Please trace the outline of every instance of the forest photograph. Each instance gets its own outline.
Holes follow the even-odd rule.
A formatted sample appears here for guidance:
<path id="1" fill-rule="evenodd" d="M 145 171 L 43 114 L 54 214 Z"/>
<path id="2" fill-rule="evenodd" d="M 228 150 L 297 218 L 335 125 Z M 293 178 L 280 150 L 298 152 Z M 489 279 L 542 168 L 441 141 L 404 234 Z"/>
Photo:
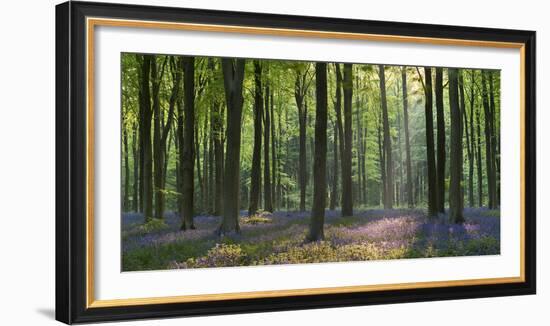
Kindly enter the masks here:
<path id="1" fill-rule="evenodd" d="M 152 270 L 342 262 L 397 259 L 493 255 L 500 255 L 500 70 L 447 67 L 423 67 L 359 63 L 322 62 L 131 53 L 121 53 L 121 259 L 123 272 Z"/>

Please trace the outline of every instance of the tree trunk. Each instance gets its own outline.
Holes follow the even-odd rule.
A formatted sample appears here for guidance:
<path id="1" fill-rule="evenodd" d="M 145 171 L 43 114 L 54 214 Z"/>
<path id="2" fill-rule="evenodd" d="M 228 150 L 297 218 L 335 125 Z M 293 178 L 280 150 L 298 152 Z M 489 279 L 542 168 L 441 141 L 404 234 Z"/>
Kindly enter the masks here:
<path id="1" fill-rule="evenodd" d="M 217 104 L 215 99 L 213 99 L 211 105 L 209 115 L 209 135 L 208 140 L 209 144 L 208 155 L 208 172 L 209 176 L 208 189 L 208 210 L 209 214 L 214 214 L 215 210 L 214 204 L 215 200 L 214 190 L 215 188 L 214 157 L 214 116 L 216 113 L 216 108 Z"/>
<path id="2" fill-rule="evenodd" d="M 335 100 L 334 107 L 336 115 L 336 124 L 338 132 L 339 159 L 341 168 L 342 178 L 342 188 L 343 188 L 343 166 L 345 158 L 345 152 L 344 129 L 342 119 L 342 77 L 340 69 L 340 64 L 336 63 L 335 66 L 336 81 Z M 343 189 L 340 197 L 340 204 L 343 208 L 344 194 Z"/>
<path id="3" fill-rule="evenodd" d="M 399 165 L 397 169 L 399 174 L 399 180 L 396 184 L 396 197 L 395 201 L 397 204 L 397 206 L 401 206 L 401 202 L 403 201 L 403 187 L 404 183 L 403 174 L 403 156 L 402 152 L 401 121 L 401 115 L 398 109 L 396 113 L 397 121 L 397 149 L 398 159 Z M 397 95 L 399 92 L 399 88 L 397 84 L 397 88 L 396 93 Z"/>
<path id="4" fill-rule="evenodd" d="M 208 163 L 208 139 L 207 135 L 208 127 L 208 117 L 205 113 L 203 120 L 203 128 L 202 133 L 203 131 L 202 142 L 203 147 L 202 156 L 202 169 L 203 173 L 202 186 L 203 191 L 202 202 L 202 212 L 208 212 L 208 204 L 209 200 L 208 195 L 209 190 L 208 187 L 209 178 L 207 161 Z"/>
<path id="5" fill-rule="evenodd" d="M 270 93 L 270 88 L 269 83 L 266 83 L 265 89 L 264 124 L 264 209 L 269 212 L 273 212 L 272 197 L 270 159 L 270 135 L 271 120 L 269 107 Z"/>
<path id="6" fill-rule="evenodd" d="M 496 111 L 495 105 L 494 94 L 493 75 L 492 71 L 488 71 L 489 95 L 490 120 L 491 142 L 491 153 L 492 163 L 491 161 L 492 169 L 492 173 L 491 177 L 493 192 L 493 200 L 492 198 L 493 205 L 493 209 L 499 207 L 498 201 L 499 193 L 498 195 L 497 180 L 497 144 L 495 122 Z"/>
<path id="7" fill-rule="evenodd" d="M 352 178 L 352 110 L 353 80 L 352 64 L 344 64 L 343 92 L 344 100 L 344 138 L 343 136 L 344 153 L 343 158 L 341 163 L 342 167 L 342 216 L 353 216 L 353 201 Z"/>
<path id="8" fill-rule="evenodd" d="M 381 190 L 380 192 L 382 201 L 382 205 L 385 205 L 386 201 L 386 170 L 385 155 L 385 151 L 383 147 L 382 138 L 382 116 L 381 111 L 378 117 L 377 136 L 378 143 L 379 159 L 379 164 L 381 179 Z"/>
<path id="9" fill-rule="evenodd" d="M 486 71 L 482 71 L 482 91 L 484 114 L 485 126 L 484 124 L 485 138 L 486 160 L 487 188 L 488 186 L 488 205 L 490 209 L 494 209 L 496 207 L 494 202 L 495 196 L 495 191 L 493 178 L 494 174 L 493 153 L 492 137 L 491 122 L 491 114 L 490 110 L 489 97 L 487 89 L 486 75 L 487 73 Z"/>
<path id="10" fill-rule="evenodd" d="M 214 150 L 215 172 L 215 184 L 214 207 L 214 215 L 221 215 L 222 213 L 223 175 L 223 160 L 224 152 L 222 138 L 222 133 L 223 115 L 220 103 L 216 102 L 215 106 L 214 127 Z"/>
<path id="11" fill-rule="evenodd" d="M 437 126 L 437 191 L 437 204 L 438 212 L 443 213 L 445 212 L 445 170 L 446 166 L 445 162 L 446 158 L 445 146 L 445 122 L 444 113 L 443 90 L 443 68 L 436 68 L 435 79 L 435 96 L 436 104 Z"/>
<path id="12" fill-rule="evenodd" d="M 386 92 L 384 66 L 379 64 L 379 74 L 381 98 L 380 98 L 382 110 L 383 128 L 383 148 L 385 155 L 385 161 L 386 165 L 385 167 L 386 183 L 384 187 L 385 194 L 384 209 L 393 209 L 393 203 L 394 194 L 393 183 L 393 172 L 392 149 L 390 133 L 389 121 L 387 105 Z"/>
<path id="13" fill-rule="evenodd" d="M 251 174 L 251 181 L 249 201 L 249 208 L 248 212 L 249 216 L 255 215 L 258 209 L 261 180 L 261 153 L 262 131 L 262 117 L 263 105 L 261 77 L 262 70 L 260 62 L 256 59 L 254 62 L 254 79 L 255 83 L 254 106 L 254 139 Z"/>
<path id="14" fill-rule="evenodd" d="M 242 117 L 243 95 L 242 91 L 245 69 L 245 59 L 233 59 L 223 58 L 222 63 L 226 103 L 227 103 L 226 156 L 224 161 L 223 212 L 223 218 L 217 234 L 221 236 L 231 233 L 236 233 L 240 231 L 238 221 L 239 214 L 240 162 L 241 126 Z"/>
<path id="15" fill-rule="evenodd" d="M 483 183 L 482 170 L 481 137 L 481 129 L 480 114 L 480 110 L 478 107 L 476 110 L 476 116 L 477 136 L 476 134 L 477 140 L 477 150 L 476 148 L 477 156 L 477 168 L 478 198 L 479 206 L 482 207 L 483 205 Z"/>
<path id="16" fill-rule="evenodd" d="M 124 183 L 123 206 L 123 211 L 125 212 L 129 211 L 130 207 L 129 201 L 130 181 L 129 153 L 128 138 L 128 132 L 126 127 L 123 123 L 122 129 L 123 139 L 123 145 L 124 167 Z"/>
<path id="17" fill-rule="evenodd" d="M 199 190 L 197 194 L 194 195 L 194 201 L 197 207 L 195 208 L 202 212 L 202 204 L 204 195 L 203 180 L 201 165 L 200 139 L 198 129 L 199 131 L 199 123 L 200 122 L 196 121 L 194 127 L 194 142 L 193 146 L 195 146 L 193 156 L 195 160 L 195 164 L 194 165 L 196 169 L 198 185 Z"/>
<path id="18" fill-rule="evenodd" d="M 184 110 L 183 97 L 180 97 L 176 103 L 177 113 L 177 123 L 176 132 L 177 146 L 178 150 L 177 152 L 178 156 L 177 163 L 177 186 L 179 195 L 178 198 L 178 210 L 179 216 L 183 224 L 184 216 L 183 214 L 184 210 L 184 194 L 183 181 L 184 177 L 183 168 L 183 163 L 185 158 L 184 153 L 184 145 L 185 147 L 184 138 Z M 179 57 L 177 61 L 177 68 L 180 72 L 184 72 L 184 67 L 183 58 Z"/>
<path id="19" fill-rule="evenodd" d="M 339 170 L 338 155 L 339 157 L 338 150 L 338 129 L 335 121 L 333 131 L 334 131 L 333 152 L 333 160 L 332 183 L 332 187 L 330 199 L 330 209 L 333 210 L 335 209 L 338 201 L 338 180 Z"/>
<path id="20" fill-rule="evenodd" d="M 324 220 L 326 197 L 326 163 L 327 141 L 327 72 L 326 63 L 315 63 L 316 81 L 316 110 L 315 133 L 315 155 L 313 173 L 314 188 L 313 203 L 308 239 L 310 241 L 316 241 L 324 239 Z"/>
<path id="21" fill-rule="evenodd" d="M 463 117 L 464 126 L 462 130 L 463 130 L 466 135 L 466 144 L 468 163 L 468 203 L 470 207 L 474 207 L 473 175 L 473 164 L 472 141 L 473 136 L 470 132 L 469 125 L 468 116 L 466 112 L 465 96 L 464 85 L 464 80 L 462 72 L 459 72 L 459 85 L 460 103 L 460 107 Z M 473 107 L 473 102 L 471 101 L 471 107 Z M 471 99 L 473 99 L 473 91 Z M 473 80 L 472 83 L 473 86 Z"/>
<path id="22" fill-rule="evenodd" d="M 425 76 L 425 83 L 424 87 L 425 95 L 425 112 L 426 134 L 427 161 L 428 195 L 428 215 L 431 217 L 436 216 L 438 212 L 436 183 L 436 170 L 434 146 L 433 125 L 433 109 L 432 86 L 432 75 L 431 68 L 424 68 Z"/>
<path id="23" fill-rule="evenodd" d="M 271 135 L 271 157 L 272 161 L 271 166 L 272 169 L 271 174 L 271 190 L 272 206 L 272 210 L 276 209 L 277 205 L 276 187 L 276 177 L 277 163 L 276 150 L 275 127 L 274 104 L 273 102 L 274 100 L 273 90 L 271 90 L 270 99 L 270 119 L 271 123 L 270 127 Z"/>
<path id="24" fill-rule="evenodd" d="M 138 212 L 139 206 L 138 204 L 139 200 L 139 194 L 138 196 L 139 190 L 139 148 L 137 136 L 138 134 L 138 126 L 134 123 L 133 129 L 132 140 L 133 165 L 133 199 L 132 203 L 134 212 Z"/>
<path id="25" fill-rule="evenodd" d="M 184 135 L 182 153 L 183 155 L 181 163 L 182 173 L 183 191 L 182 208 L 183 218 L 181 226 L 181 230 L 195 229 L 193 216 L 194 200 L 194 156 L 195 134 L 194 130 L 195 126 L 195 109 L 194 105 L 195 89 L 194 81 L 195 77 L 194 57 L 183 57 L 184 74 L 184 114 L 183 133 Z"/>
<path id="26" fill-rule="evenodd" d="M 451 129 L 450 142 L 451 142 L 450 165 L 449 211 L 450 215 L 450 220 L 455 223 L 464 223 L 463 210 L 462 168 L 463 163 L 462 142 L 462 115 L 460 111 L 458 85 L 458 73 L 457 69 L 448 68 L 449 86 L 449 99 L 450 107 Z"/>
<path id="27" fill-rule="evenodd" d="M 305 202 L 307 183 L 307 161 L 306 144 L 307 108 L 304 102 L 307 90 L 306 87 L 306 82 L 307 72 L 300 73 L 302 72 L 296 71 L 295 90 L 295 98 L 298 110 L 299 128 L 299 178 L 298 178 L 300 190 L 300 211 L 305 211 Z"/>
<path id="28" fill-rule="evenodd" d="M 367 180 L 368 176 L 367 172 L 366 157 L 367 147 L 368 125 L 368 121 L 366 118 L 364 121 L 362 148 L 362 170 L 363 176 L 362 180 L 363 196 L 363 202 L 366 206 L 368 203 L 368 189 L 367 184 L 368 186 Z M 366 102 L 364 108 L 366 112 L 367 110 L 367 104 Z"/>
<path id="29" fill-rule="evenodd" d="M 409 208 L 414 207 L 413 193 L 412 180 L 412 168 L 411 157 L 410 142 L 409 129 L 408 106 L 408 97 L 407 82 L 406 67 L 403 67 L 401 72 L 402 74 L 402 86 L 403 108 L 404 129 L 405 137 L 406 168 L 407 180 L 407 199 Z"/>
<path id="30" fill-rule="evenodd" d="M 149 55 L 144 55 L 141 66 L 140 101 L 140 105 L 142 113 L 141 125 L 142 131 L 143 172 L 142 176 L 143 180 L 143 210 L 146 223 L 153 217 L 153 177 L 152 175 L 153 165 L 151 139 L 151 122 L 152 118 L 151 101 L 149 80 L 152 61 L 152 57 Z"/>
<path id="31" fill-rule="evenodd" d="M 161 79 L 162 79 L 161 74 L 158 73 L 157 60 L 156 56 L 152 56 L 151 73 L 153 112 L 153 152 L 154 190 L 154 217 L 157 218 L 162 219 L 161 211 L 162 205 L 161 201 L 162 193 L 161 189 L 163 161 L 160 146 L 161 125 L 160 100 L 159 96 Z"/>

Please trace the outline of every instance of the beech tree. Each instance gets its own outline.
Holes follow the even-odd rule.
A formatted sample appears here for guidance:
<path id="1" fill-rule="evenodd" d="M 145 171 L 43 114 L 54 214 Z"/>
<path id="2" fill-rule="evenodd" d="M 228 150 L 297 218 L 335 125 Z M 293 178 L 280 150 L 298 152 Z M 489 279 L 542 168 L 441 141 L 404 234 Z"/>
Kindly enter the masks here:
<path id="1" fill-rule="evenodd" d="M 327 141 L 327 68 L 326 63 L 315 63 L 315 69 L 316 91 L 316 109 L 315 132 L 315 146 L 314 175 L 314 183 L 313 204 L 311 214 L 311 219 L 308 238 L 311 241 L 316 241 L 324 238 L 324 221 L 326 198 L 326 163 Z"/>
<path id="2" fill-rule="evenodd" d="M 240 231 L 238 218 L 239 214 L 240 154 L 241 129 L 243 98 L 243 83 L 245 71 L 245 59 L 222 59 L 222 63 L 227 111 L 226 145 L 223 200 L 223 218 L 218 233 L 223 235 Z"/>

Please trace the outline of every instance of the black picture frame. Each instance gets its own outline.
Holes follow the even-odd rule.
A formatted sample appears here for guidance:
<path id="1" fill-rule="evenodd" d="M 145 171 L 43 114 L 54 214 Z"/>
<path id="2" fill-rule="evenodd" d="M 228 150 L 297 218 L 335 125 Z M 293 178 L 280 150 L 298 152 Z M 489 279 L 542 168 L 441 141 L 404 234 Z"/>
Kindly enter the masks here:
<path id="1" fill-rule="evenodd" d="M 71 1 L 56 5 L 56 319 L 67 324 L 89 322 L 168 317 L 258 312 L 410 302 L 534 294 L 536 290 L 536 117 L 535 32 L 515 30 L 374 21 L 206 10 Z M 86 186 L 86 76 L 86 17 L 107 17 L 121 19 L 143 20 L 290 29 L 452 39 L 523 43 L 525 53 L 525 139 L 525 204 L 524 281 L 511 283 L 425 288 L 330 294 L 303 295 L 263 298 L 121 306 L 117 307 L 87 308 L 86 286 L 86 211 L 87 207 Z"/>

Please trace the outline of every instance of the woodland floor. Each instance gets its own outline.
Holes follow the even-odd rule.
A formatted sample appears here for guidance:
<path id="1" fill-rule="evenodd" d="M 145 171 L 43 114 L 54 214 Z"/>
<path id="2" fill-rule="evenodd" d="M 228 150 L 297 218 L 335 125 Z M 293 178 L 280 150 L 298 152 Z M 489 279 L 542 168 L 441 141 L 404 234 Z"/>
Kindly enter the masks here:
<path id="1" fill-rule="evenodd" d="M 167 213 L 164 221 L 157 220 L 143 225 L 143 215 L 134 213 L 124 213 L 122 217 L 122 271 L 131 271 L 188 268 L 217 267 L 351 261 L 478 255 L 495 255 L 500 253 L 500 211 L 481 208 L 467 208 L 464 212 L 466 222 L 461 225 L 448 223 L 444 214 L 436 219 L 428 219 L 422 209 L 400 209 L 388 210 L 376 209 L 358 210 L 353 217 L 340 217 L 340 211 L 327 211 L 325 219 L 325 240 L 313 243 L 304 243 L 311 212 L 291 212 L 279 211 L 272 214 L 261 212 L 250 219 L 243 210 L 240 222 L 241 234 L 220 239 L 214 233 L 222 218 L 215 216 L 195 216 L 195 230 L 179 231 L 180 220 L 175 213 Z"/>

